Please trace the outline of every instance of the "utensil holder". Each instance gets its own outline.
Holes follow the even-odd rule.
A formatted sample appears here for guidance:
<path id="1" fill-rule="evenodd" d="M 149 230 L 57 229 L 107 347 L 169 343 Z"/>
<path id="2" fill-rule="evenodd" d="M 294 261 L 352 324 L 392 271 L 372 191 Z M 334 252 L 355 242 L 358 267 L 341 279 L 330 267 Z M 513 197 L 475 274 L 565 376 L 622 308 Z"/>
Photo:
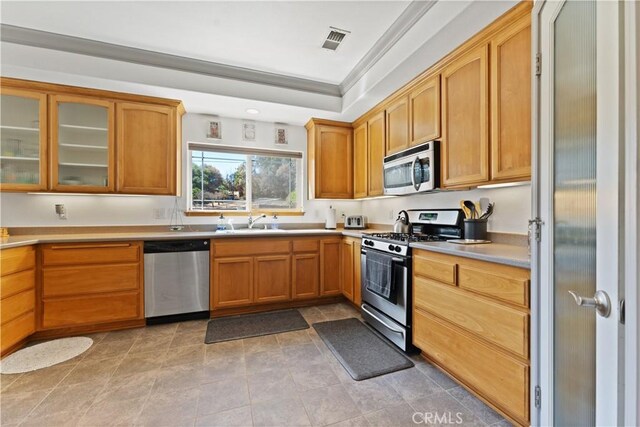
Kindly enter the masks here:
<path id="1" fill-rule="evenodd" d="M 472 240 L 487 240 L 487 219 L 464 219 L 464 238 Z"/>

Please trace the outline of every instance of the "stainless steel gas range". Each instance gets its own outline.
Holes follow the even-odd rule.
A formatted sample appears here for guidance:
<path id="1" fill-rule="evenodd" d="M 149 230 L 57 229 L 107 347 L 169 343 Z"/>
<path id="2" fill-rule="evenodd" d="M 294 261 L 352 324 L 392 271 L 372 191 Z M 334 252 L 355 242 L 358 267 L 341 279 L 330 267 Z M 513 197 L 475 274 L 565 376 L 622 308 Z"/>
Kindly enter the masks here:
<path id="1" fill-rule="evenodd" d="M 442 241 L 463 238 L 463 223 L 464 215 L 461 209 L 442 209 L 438 210 L 407 210 L 412 227 L 411 234 L 388 233 L 377 233 L 364 235 L 362 239 L 361 261 L 362 271 L 362 315 L 365 321 L 401 349 L 407 351 L 412 349 L 411 327 L 412 253 L 410 243 L 417 242 Z"/>

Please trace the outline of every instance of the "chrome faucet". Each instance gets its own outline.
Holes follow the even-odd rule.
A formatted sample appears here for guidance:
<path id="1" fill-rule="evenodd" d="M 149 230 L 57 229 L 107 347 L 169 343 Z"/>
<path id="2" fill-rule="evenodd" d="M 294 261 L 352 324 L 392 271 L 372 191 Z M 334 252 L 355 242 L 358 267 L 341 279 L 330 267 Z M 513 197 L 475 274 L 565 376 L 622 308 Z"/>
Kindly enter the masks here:
<path id="1" fill-rule="evenodd" d="M 266 218 L 266 214 L 263 214 L 258 217 L 255 219 L 254 220 L 252 216 L 250 212 L 248 219 L 248 229 L 252 229 L 255 224 L 256 223 L 260 220 L 264 218 Z"/>

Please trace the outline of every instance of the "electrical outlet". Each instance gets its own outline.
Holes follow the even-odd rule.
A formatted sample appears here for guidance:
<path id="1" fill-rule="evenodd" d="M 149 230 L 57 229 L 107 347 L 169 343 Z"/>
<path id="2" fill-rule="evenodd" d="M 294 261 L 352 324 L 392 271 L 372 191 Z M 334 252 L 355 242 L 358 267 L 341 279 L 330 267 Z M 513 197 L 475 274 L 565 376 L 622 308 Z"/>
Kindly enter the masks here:
<path id="1" fill-rule="evenodd" d="M 55 212 L 58 216 L 60 220 L 66 220 L 67 218 L 67 214 L 66 209 L 64 204 L 56 204 L 55 207 Z"/>
<path id="2" fill-rule="evenodd" d="M 342 218 L 343 218 L 347 215 L 345 215 L 345 211 L 340 211 L 339 217 L 340 216 Z"/>
<path id="3" fill-rule="evenodd" d="M 166 217 L 164 208 L 153 208 L 152 213 L 153 211 L 153 218 L 158 220 L 165 219 Z"/>

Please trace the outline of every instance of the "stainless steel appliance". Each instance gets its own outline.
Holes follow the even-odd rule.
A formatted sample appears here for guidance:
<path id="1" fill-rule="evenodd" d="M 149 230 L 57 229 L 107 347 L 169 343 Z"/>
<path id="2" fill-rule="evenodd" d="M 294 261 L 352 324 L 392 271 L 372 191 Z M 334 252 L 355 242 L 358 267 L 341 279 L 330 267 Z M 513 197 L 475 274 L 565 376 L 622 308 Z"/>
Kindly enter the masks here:
<path id="1" fill-rule="evenodd" d="M 438 210 L 408 210 L 408 217 L 412 224 L 412 233 L 376 233 L 364 235 L 362 239 L 361 261 L 362 275 L 361 291 L 362 295 L 362 315 L 366 322 L 404 351 L 412 350 L 411 325 L 411 293 L 412 285 L 411 281 L 412 249 L 410 244 L 416 242 L 443 241 L 453 238 L 463 238 L 463 223 L 464 215 L 461 209 L 440 209 Z M 388 296 L 379 293 L 378 283 L 374 284 L 371 276 L 375 275 L 389 278 L 390 283 L 385 283 L 391 290 Z M 380 272 L 380 266 L 391 270 Z"/>
<path id="2" fill-rule="evenodd" d="M 209 317 L 209 267 L 210 263 L 209 252 L 209 240 L 195 240 L 150 241 L 144 243 L 145 316 L 148 324 L 190 319 Z"/>
<path id="3" fill-rule="evenodd" d="M 364 216 L 360 215 L 351 215 L 345 217 L 344 228 L 347 229 L 365 229 L 366 227 L 366 219 Z"/>
<path id="4" fill-rule="evenodd" d="M 401 195 L 434 190 L 439 187 L 439 141 L 431 141 L 402 151 L 398 153 L 385 157 L 383 162 L 384 174 L 384 195 Z"/>

